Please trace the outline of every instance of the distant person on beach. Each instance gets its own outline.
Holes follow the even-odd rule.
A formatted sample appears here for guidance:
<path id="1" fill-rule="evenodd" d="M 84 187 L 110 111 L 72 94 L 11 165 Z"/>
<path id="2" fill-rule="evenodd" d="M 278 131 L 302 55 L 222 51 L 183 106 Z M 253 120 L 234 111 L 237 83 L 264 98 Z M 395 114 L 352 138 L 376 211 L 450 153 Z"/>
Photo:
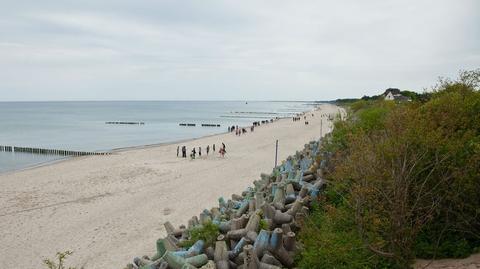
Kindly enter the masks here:
<path id="1" fill-rule="evenodd" d="M 225 144 L 222 142 L 222 146 L 219 151 L 220 154 L 223 158 L 225 156 L 226 150 Z"/>
<path id="2" fill-rule="evenodd" d="M 210 146 L 208 144 L 206 148 L 207 155 L 209 155 Z"/>
<path id="3" fill-rule="evenodd" d="M 198 152 L 200 158 L 201 156 L 201 147 L 199 147 L 199 151 Z"/>
<path id="4" fill-rule="evenodd" d="M 213 144 L 213 149 L 212 147 L 214 153 L 215 151 L 215 144 Z"/>
<path id="5" fill-rule="evenodd" d="M 186 154 L 186 146 L 182 146 L 182 158 L 186 158 L 187 157 Z"/>
<path id="6" fill-rule="evenodd" d="M 179 146 L 177 146 L 177 151 L 176 154 L 177 152 L 177 157 L 179 157 Z"/>
<path id="7" fill-rule="evenodd" d="M 195 146 L 192 150 L 191 157 L 191 159 L 195 159 L 196 153 Z"/>

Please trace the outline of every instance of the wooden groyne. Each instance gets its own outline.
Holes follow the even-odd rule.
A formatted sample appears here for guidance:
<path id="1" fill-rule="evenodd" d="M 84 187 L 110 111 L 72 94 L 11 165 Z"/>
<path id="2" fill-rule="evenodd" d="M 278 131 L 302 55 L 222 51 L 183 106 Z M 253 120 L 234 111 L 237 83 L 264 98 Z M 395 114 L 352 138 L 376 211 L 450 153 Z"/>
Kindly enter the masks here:
<path id="1" fill-rule="evenodd" d="M 0 146 L 0 151 L 8 152 L 12 152 L 13 151 L 13 147 L 11 146 Z"/>
<path id="2" fill-rule="evenodd" d="M 131 125 L 143 125 L 146 123 L 142 122 L 132 122 L 116 121 L 108 121 L 110 122 L 105 122 L 105 124 L 116 124 Z"/>
<path id="3" fill-rule="evenodd" d="M 0 151 L 5 152 L 16 152 L 36 154 L 50 155 L 69 156 L 76 156 L 99 155 L 108 155 L 111 153 L 105 152 L 100 152 L 78 151 L 65 150 L 55 149 L 50 149 L 38 148 L 24 147 L 10 146 L 6 146 L 0 145 Z"/>

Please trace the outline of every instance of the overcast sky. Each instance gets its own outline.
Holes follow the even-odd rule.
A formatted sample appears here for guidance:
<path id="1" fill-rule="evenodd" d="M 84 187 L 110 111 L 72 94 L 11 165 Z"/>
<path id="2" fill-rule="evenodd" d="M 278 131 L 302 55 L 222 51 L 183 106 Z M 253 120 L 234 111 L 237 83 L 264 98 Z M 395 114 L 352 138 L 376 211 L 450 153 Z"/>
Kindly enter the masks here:
<path id="1" fill-rule="evenodd" d="M 376 94 L 389 87 L 419 91 L 434 84 L 438 76 L 455 77 L 459 70 L 480 67 L 480 0 L 394 0 L 304 1 L 261 0 L 221 1 L 106 0 L 56 1 L 48 0 L 14 1 L 0 0 L 0 101 L 18 100 L 322 100 Z"/>

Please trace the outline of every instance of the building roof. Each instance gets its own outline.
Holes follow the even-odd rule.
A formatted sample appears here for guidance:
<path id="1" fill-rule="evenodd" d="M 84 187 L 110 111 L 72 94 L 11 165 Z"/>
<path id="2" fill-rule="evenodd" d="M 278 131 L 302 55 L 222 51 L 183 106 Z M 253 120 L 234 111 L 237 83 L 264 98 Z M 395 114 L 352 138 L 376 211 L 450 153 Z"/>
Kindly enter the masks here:
<path id="1" fill-rule="evenodd" d="M 385 96 L 390 92 L 394 95 L 401 95 L 401 91 L 397 88 L 388 88 L 388 90 L 387 88 L 383 94 Z"/>

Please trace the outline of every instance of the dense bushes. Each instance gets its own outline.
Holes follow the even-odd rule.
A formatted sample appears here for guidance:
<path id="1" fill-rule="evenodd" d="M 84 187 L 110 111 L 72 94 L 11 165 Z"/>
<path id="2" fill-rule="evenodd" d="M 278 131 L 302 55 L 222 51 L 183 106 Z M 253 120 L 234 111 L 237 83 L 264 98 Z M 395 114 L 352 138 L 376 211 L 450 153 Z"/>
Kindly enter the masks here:
<path id="1" fill-rule="evenodd" d="M 334 153 L 326 177 L 329 182 L 328 190 L 338 191 L 338 186 L 349 186 L 342 191 L 343 202 L 339 204 L 327 196 L 309 220 L 315 228 L 310 228 L 306 225 L 302 232 L 305 246 L 300 263 L 304 267 L 330 268 L 343 268 L 396 267 L 407 268 L 415 257 L 461 257 L 469 255 L 480 243 L 480 94 L 478 90 L 480 71 L 463 72 L 457 81 L 442 80 L 427 100 L 397 104 L 392 102 L 364 100 L 352 105 L 352 114 L 349 121 L 337 123 L 333 133 L 325 144 L 325 149 Z M 346 249 L 353 249 L 348 253 L 338 254 Z"/>
<path id="2" fill-rule="evenodd" d="M 319 202 L 313 204 L 312 211 L 303 226 L 300 235 L 300 239 L 305 247 L 297 259 L 299 268 L 343 268 L 347 269 L 366 268 L 392 268 L 392 263 L 381 257 L 374 255 L 364 244 L 356 229 L 352 207 L 348 205 L 348 199 L 343 195 L 348 195 L 347 186 L 341 186 L 339 184 L 329 186 Z"/>

